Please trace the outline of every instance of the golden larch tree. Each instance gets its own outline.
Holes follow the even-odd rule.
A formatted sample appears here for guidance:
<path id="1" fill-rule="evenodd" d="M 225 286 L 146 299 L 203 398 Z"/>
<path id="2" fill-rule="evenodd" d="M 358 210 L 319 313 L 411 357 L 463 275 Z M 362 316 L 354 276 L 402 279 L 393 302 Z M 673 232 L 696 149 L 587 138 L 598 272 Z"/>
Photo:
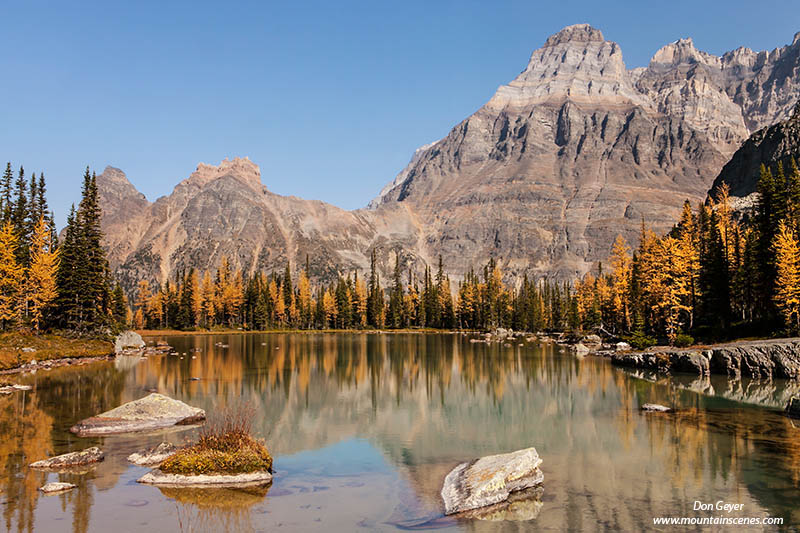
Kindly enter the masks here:
<path id="1" fill-rule="evenodd" d="M 632 260 L 630 254 L 630 249 L 623 237 L 618 235 L 612 248 L 611 260 L 612 272 L 611 301 L 611 307 L 614 317 L 615 324 L 619 329 L 626 330 L 630 329 L 630 314 L 628 302 L 630 288 L 632 268 Z"/>
<path id="2" fill-rule="evenodd" d="M 148 280 L 142 280 L 138 282 L 137 294 L 136 299 L 134 304 L 137 309 L 142 310 L 142 316 L 146 312 L 147 308 L 152 297 L 150 290 Z"/>
<path id="3" fill-rule="evenodd" d="M 0 226 L 0 326 L 4 327 L 16 318 L 17 310 L 17 303 L 23 271 L 16 259 L 16 252 L 18 245 L 14 228 L 11 223 L 7 222 Z"/>
<path id="4" fill-rule="evenodd" d="M 338 311 L 336 305 L 335 295 L 329 290 L 324 292 L 323 299 L 323 307 L 325 318 L 326 328 L 335 325 L 338 314 Z"/>
<path id="5" fill-rule="evenodd" d="M 777 275 L 774 299 L 776 304 L 780 310 L 788 327 L 797 330 L 800 326 L 800 246 L 794 231 L 782 220 L 779 225 L 778 232 L 775 237 L 774 245 Z"/>
<path id="6" fill-rule="evenodd" d="M 310 282 L 305 270 L 303 270 L 300 275 L 298 282 L 298 291 L 297 306 L 300 318 L 301 326 L 305 328 L 310 326 L 311 319 L 313 314 L 312 309 L 312 299 Z"/>
<path id="7" fill-rule="evenodd" d="M 206 271 L 204 274 L 200 291 L 202 299 L 202 304 L 201 323 L 207 326 L 213 324 L 215 319 L 216 305 L 216 294 L 215 285 L 212 279 L 210 272 Z"/>
<path id="8" fill-rule="evenodd" d="M 679 329 L 682 324 L 682 315 L 691 313 L 689 282 L 689 265 L 687 252 L 681 245 L 681 241 L 669 236 L 660 240 L 660 249 L 662 276 L 656 303 L 663 319 L 665 330 L 671 343 L 675 341 Z"/>
<path id="9" fill-rule="evenodd" d="M 54 249 L 49 228 L 43 217 L 40 217 L 34 228 L 30 243 L 31 263 L 25 274 L 25 278 L 22 288 L 22 303 L 19 310 L 30 320 L 31 325 L 36 332 L 40 329 L 41 323 L 47 309 L 57 297 L 56 276 L 58 265 L 58 251 Z"/>
<path id="10" fill-rule="evenodd" d="M 362 279 L 357 277 L 355 282 L 354 293 L 354 305 L 357 316 L 357 321 L 360 327 L 362 328 L 366 327 L 367 315 L 367 292 L 365 283 Z M 324 307 L 324 300 L 323 302 L 323 309 Z"/>

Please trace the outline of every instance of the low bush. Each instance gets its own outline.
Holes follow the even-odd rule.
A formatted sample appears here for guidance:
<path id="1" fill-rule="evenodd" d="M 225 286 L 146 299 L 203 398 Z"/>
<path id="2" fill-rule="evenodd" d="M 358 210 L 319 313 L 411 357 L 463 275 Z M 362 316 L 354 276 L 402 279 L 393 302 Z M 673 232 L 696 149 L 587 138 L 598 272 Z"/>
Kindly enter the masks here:
<path id="1" fill-rule="evenodd" d="M 263 442 L 251 435 L 252 421 L 256 410 L 249 406 L 237 406 L 233 408 L 224 409 L 207 423 L 201 430 L 198 442 L 177 452 L 160 465 L 161 472 L 186 475 L 237 474 L 264 471 L 272 472 L 272 458 Z"/>
<path id="2" fill-rule="evenodd" d="M 687 334 L 682 333 L 677 335 L 674 341 L 674 346 L 682 348 L 688 347 L 694 344 L 695 340 L 692 336 Z"/>
<path id="3" fill-rule="evenodd" d="M 624 341 L 628 343 L 633 349 L 638 350 L 644 350 L 648 348 L 657 344 L 657 340 L 655 338 L 648 336 L 642 332 L 635 332 L 628 336 L 624 337 Z"/>

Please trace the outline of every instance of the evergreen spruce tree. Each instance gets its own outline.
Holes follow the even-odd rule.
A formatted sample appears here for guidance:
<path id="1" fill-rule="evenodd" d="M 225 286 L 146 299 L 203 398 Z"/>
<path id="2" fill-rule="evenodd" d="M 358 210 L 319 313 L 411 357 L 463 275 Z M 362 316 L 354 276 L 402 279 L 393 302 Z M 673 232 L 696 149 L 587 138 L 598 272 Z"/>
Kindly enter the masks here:
<path id="1" fill-rule="evenodd" d="M 8 161 L 6 168 L 0 181 L 0 224 L 11 220 L 13 205 L 12 195 L 13 185 L 13 173 L 11 163 Z"/>
<path id="2" fill-rule="evenodd" d="M 106 325 L 108 321 L 108 314 L 110 303 L 110 288 L 108 282 L 109 267 L 105 252 L 102 247 L 101 213 L 95 174 L 90 174 L 88 166 L 84 176 L 83 197 L 79 206 L 77 217 L 80 235 L 79 236 L 80 254 L 86 261 L 86 275 L 80 297 L 83 318 L 84 322 L 83 329 L 96 330 Z"/>
<path id="3" fill-rule="evenodd" d="M 64 233 L 64 239 L 59 248 L 60 252 L 60 259 L 56 277 L 56 281 L 58 296 L 56 302 L 58 310 L 58 325 L 63 328 L 70 329 L 78 329 L 81 318 L 79 299 L 83 277 L 84 264 L 82 264 L 83 258 L 80 252 L 79 231 L 75 207 L 73 204 L 67 219 L 67 223 Z"/>
<path id="4" fill-rule="evenodd" d="M 127 315 L 128 309 L 126 300 L 122 286 L 117 282 L 114 287 L 112 299 L 112 318 L 117 327 L 121 328 L 125 327 L 128 319 Z"/>
<path id="5" fill-rule="evenodd" d="M 404 290 L 402 285 L 400 265 L 399 252 L 395 253 L 395 265 L 393 275 L 393 283 L 390 295 L 389 310 L 387 318 L 388 325 L 396 329 L 401 328 L 405 326 L 404 316 L 403 295 Z"/>
<path id="6" fill-rule="evenodd" d="M 57 301 L 60 315 L 61 325 L 66 328 L 84 332 L 96 331 L 108 324 L 111 316 L 111 296 L 108 261 L 101 244 L 102 234 L 100 226 L 101 210 L 99 204 L 96 178 L 87 167 L 83 181 L 82 198 L 77 211 L 73 207 L 68 218 L 64 241 L 61 246 L 60 261 L 57 278 L 57 283 L 59 296 Z"/>
<path id="7" fill-rule="evenodd" d="M 291 275 L 290 264 L 288 260 L 287 262 L 282 282 L 282 288 L 284 303 L 287 311 L 293 302 L 293 289 Z"/>
<path id="8" fill-rule="evenodd" d="M 367 322 L 369 326 L 380 328 L 384 326 L 384 309 L 383 292 L 380 286 L 380 279 L 376 267 L 376 253 L 373 248 L 371 255 L 370 277 L 368 291 L 367 316 Z"/>
<path id="9" fill-rule="evenodd" d="M 28 207 L 28 226 L 29 224 L 28 235 L 32 234 L 32 228 L 37 224 L 40 217 L 40 210 L 38 205 L 40 200 L 40 196 L 38 190 L 38 183 L 36 173 L 32 173 L 28 187 L 29 192 Z"/>
<path id="10" fill-rule="evenodd" d="M 191 280 L 194 275 L 194 268 L 191 268 L 188 274 L 183 274 L 180 286 L 180 291 L 179 306 L 177 311 L 176 322 L 177 326 L 181 329 L 189 329 L 195 326 L 194 301 L 194 288 Z"/>
<path id="11" fill-rule="evenodd" d="M 11 221 L 18 240 L 17 255 L 18 262 L 24 267 L 27 267 L 29 256 L 28 244 L 30 232 L 28 203 L 27 184 L 25 177 L 24 168 L 20 167 L 17 179 L 15 183 L 15 195 L 14 206 L 11 215 Z"/>

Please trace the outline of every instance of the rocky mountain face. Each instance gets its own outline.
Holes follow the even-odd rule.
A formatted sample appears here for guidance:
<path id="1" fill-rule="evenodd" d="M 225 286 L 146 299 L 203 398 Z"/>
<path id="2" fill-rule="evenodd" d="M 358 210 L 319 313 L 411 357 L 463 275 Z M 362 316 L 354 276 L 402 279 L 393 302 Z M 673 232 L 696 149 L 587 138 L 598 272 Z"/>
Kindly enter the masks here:
<path id="1" fill-rule="evenodd" d="M 618 233 L 635 244 L 642 218 L 659 231 L 669 228 L 685 199 L 700 201 L 727 160 L 752 131 L 789 116 L 800 92 L 800 33 L 790 45 L 767 53 L 742 48 L 718 57 L 697 50 L 688 38 L 659 49 L 647 68 L 626 69 L 620 47 L 587 24 L 571 26 L 548 38 L 516 79 L 499 88 L 491 100 L 442 139 L 417 150 L 408 166 L 364 209 L 348 212 L 324 203 L 276 195 L 261 184 L 258 168 L 246 159 L 227 160 L 218 166 L 201 165 L 169 195 L 149 204 L 115 168 L 97 177 L 105 208 L 104 225 L 113 268 L 130 287 L 140 278 L 162 281 L 183 266 L 214 268 L 223 254 L 247 271 L 283 268 L 287 260 L 299 266 L 310 256 L 313 277 L 330 278 L 337 272 L 367 269 L 371 250 L 377 249 L 384 278 L 398 251 L 403 266 L 419 271 L 442 255 L 449 274 L 457 279 L 469 268 L 482 266 L 491 256 L 499 260 L 506 274 L 572 278 L 606 258 Z"/>
<path id="2" fill-rule="evenodd" d="M 792 157 L 800 160 L 800 102 L 798 102 L 790 119 L 762 129 L 755 133 L 739 148 L 714 181 L 710 195 L 714 196 L 724 182 L 730 187 L 731 196 L 743 198 L 748 196 L 757 191 L 758 180 L 760 175 L 760 167 L 762 163 L 769 166 L 782 162 L 787 169 Z"/>
<path id="3" fill-rule="evenodd" d="M 170 194 L 152 203 L 145 202 L 129 210 L 130 200 L 121 202 L 114 197 L 115 188 L 107 187 L 108 175 L 126 180 L 119 170 L 108 167 L 97 179 L 101 202 L 104 207 L 103 228 L 112 268 L 125 287 L 131 290 L 140 279 L 163 282 L 181 268 L 194 267 L 203 270 L 216 268 L 225 255 L 233 266 L 251 273 L 256 269 L 269 271 L 283 269 L 288 259 L 295 265 L 304 264 L 307 254 L 316 278 L 331 278 L 340 269 L 366 268 L 366 254 L 381 227 L 358 212 L 349 212 L 321 202 L 277 195 L 269 191 L 261 182 L 259 168 L 248 159 L 224 160 L 219 166 L 202 164 Z"/>

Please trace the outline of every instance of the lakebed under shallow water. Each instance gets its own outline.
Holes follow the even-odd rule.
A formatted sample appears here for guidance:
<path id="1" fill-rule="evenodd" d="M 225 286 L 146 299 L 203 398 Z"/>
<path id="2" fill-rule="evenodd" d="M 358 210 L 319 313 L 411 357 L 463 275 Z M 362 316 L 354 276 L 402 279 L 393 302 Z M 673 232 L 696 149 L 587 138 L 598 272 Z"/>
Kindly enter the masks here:
<path id="1" fill-rule="evenodd" d="M 440 529 L 458 531 L 586 530 L 613 529 L 628 531 L 652 529 L 654 516 L 715 516 L 725 513 L 693 511 L 694 501 L 742 503 L 744 508 L 732 516 L 784 518 L 784 529 L 800 528 L 800 423 L 774 409 L 793 383 L 705 383 L 680 378 L 655 380 L 612 367 L 608 360 L 592 357 L 578 358 L 554 345 L 469 343 L 469 336 L 457 334 L 306 333 L 284 334 L 192 335 L 161 337 L 184 356 L 162 355 L 137 361 L 131 358 L 14 377 L 35 389 L 0 397 L 0 500 L 3 524 L 10 531 L 384 531 Z M 127 464 L 126 455 L 165 440 L 179 444 L 193 438 L 194 428 L 175 428 L 165 432 L 81 439 L 68 432 L 74 422 L 145 395 L 152 389 L 210 412 L 243 399 L 255 406 L 254 433 L 265 438 L 275 458 L 275 478 L 270 488 L 243 490 L 160 489 L 134 482 L 148 469 Z M 541 499 L 521 503 L 516 514 L 489 516 L 496 521 L 445 517 L 439 494 L 445 474 L 460 461 L 535 446 L 543 460 L 544 484 Z M 28 469 L 33 460 L 94 445 L 104 448 L 106 460 L 83 473 L 49 474 Z M 46 481 L 76 482 L 75 491 L 46 497 L 36 490 Z M 672 414 L 641 413 L 638 406 L 649 401 L 679 408 Z"/>

